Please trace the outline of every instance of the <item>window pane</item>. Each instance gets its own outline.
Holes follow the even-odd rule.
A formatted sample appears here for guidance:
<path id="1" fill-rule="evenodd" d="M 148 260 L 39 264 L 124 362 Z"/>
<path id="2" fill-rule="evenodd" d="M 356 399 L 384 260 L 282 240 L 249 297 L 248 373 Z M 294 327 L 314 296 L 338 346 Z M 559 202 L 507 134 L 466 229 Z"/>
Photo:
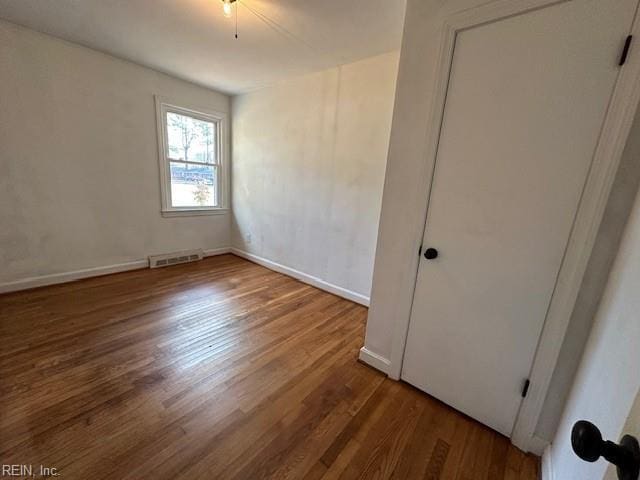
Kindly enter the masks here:
<path id="1" fill-rule="evenodd" d="M 216 153 L 217 135 L 216 123 L 209 121 L 205 121 L 168 111 L 166 116 L 168 153 L 170 158 L 175 159 L 197 162 L 212 163 L 217 163 Z"/>
<path id="2" fill-rule="evenodd" d="M 217 206 L 217 191 L 216 187 L 217 183 L 216 166 L 193 165 L 176 162 L 170 162 L 171 180 L 171 198 L 173 207 L 208 207 Z"/>

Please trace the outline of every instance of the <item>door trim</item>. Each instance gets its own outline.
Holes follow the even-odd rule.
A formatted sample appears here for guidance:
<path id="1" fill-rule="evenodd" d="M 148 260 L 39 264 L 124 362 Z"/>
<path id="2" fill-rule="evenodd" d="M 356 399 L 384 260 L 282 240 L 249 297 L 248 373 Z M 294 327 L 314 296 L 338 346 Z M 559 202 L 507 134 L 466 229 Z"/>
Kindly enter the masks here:
<path id="1" fill-rule="evenodd" d="M 568 325 L 598 231 L 614 179 L 640 98 L 640 51 L 638 46 L 632 45 L 626 64 L 620 69 L 580 201 L 536 351 L 530 373 L 531 386 L 528 395 L 522 402 L 511 437 L 512 442 L 526 452 L 536 448 L 534 435 Z M 572 0 L 500 0 L 459 12 L 446 18 L 443 23 L 432 108 L 430 116 L 426 159 L 433 165 L 427 181 L 429 187 L 425 212 L 428 212 L 428 204 L 435 165 L 456 38 L 458 33 L 469 28 Z M 395 322 L 388 374 L 392 379 L 400 379 L 402 364 L 411 315 Z M 630 34 L 640 38 L 640 21 L 637 9 Z M 410 313 L 413 307 L 419 262 L 417 262 L 413 278 L 413 290 Z M 421 243 L 426 225 L 426 217 L 416 245 Z M 621 48 L 625 39 L 621 37 Z"/>

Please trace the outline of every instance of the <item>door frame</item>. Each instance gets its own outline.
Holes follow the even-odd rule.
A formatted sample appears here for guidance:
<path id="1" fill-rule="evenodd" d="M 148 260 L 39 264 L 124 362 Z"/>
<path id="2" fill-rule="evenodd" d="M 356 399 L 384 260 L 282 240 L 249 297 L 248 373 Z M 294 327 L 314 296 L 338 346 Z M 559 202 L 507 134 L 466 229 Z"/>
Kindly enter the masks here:
<path id="1" fill-rule="evenodd" d="M 539 451 L 542 445 L 539 439 L 534 435 L 568 325 L 598 231 L 618 167 L 640 98 L 640 45 L 631 45 L 626 63 L 620 69 L 595 150 L 551 299 L 530 372 L 530 388 L 520 407 L 511 437 L 512 443 L 525 451 Z M 444 112 L 450 73 L 457 34 L 469 28 L 572 0 L 499 0 L 459 12 L 444 19 L 442 29 L 434 92 L 427 139 L 427 159 L 432 165 L 427 182 L 428 188 L 425 211 L 428 215 L 429 200 Z M 391 357 L 387 371 L 390 378 L 400 379 L 411 314 L 395 323 L 393 333 Z M 635 44 L 640 40 L 640 15 L 637 6 L 630 33 L 635 37 Z M 421 262 L 417 262 L 413 278 L 413 289 L 410 312 L 412 312 L 418 271 Z M 417 244 L 421 244 L 427 219 L 425 214 L 424 223 Z M 621 48 L 625 39 L 621 37 Z"/>

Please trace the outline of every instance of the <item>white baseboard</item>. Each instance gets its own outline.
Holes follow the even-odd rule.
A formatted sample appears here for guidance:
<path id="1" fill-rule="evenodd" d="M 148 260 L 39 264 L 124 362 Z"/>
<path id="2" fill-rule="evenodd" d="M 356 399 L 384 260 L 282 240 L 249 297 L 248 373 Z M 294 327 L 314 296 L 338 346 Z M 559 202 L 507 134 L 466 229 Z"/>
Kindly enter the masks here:
<path id="1" fill-rule="evenodd" d="M 219 255 L 231 253 L 231 247 L 220 247 L 222 248 L 209 249 L 205 249 L 203 250 L 204 254 L 204 257 L 207 257 Z"/>
<path id="2" fill-rule="evenodd" d="M 385 374 L 388 374 L 390 364 L 389 360 L 369 350 L 364 346 L 360 349 L 359 358 L 360 360 Z"/>
<path id="3" fill-rule="evenodd" d="M 369 297 L 363 295 L 327 282 L 321 279 L 259 256 L 236 248 L 232 248 L 231 253 L 246 259 L 270 269 L 294 278 L 308 284 L 320 289 L 362 305 L 369 307 Z"/>
<path id="4" fill-rule="evenodd" d="M 554 480 L 554 475 L 552 461 L 551 449 L 551 445 L 548 445 L 545 450 L 543 455 L 542 455 L 540 476 L 541 474 L 541 480 Z"/>
<path id="5" fill-rule="evenodd" d="M 541 457 L 544 453 L 549 444 L 549 442 L 541 438 L 534 435 L 529 442 L 529 446 L 528 451 L 536 455 Z"/>
<path id="6" fill-rule="evenodd" d="M 144 268 L 148 267 L 148 259 L 144 259 L 123 263 L 59 273 L 27 278 L 19 280 L 0 284 L 0 293 L 5 293 L 69 282 L 86 278 Z"/>
<path id="7" fill-rule="evenodd" d="M 22 279 L 10 282 L 0 283 L 0 293 L 7 293 L 50 285 L 65 283 L 77 280 L 138 269 L 149 267 L 148 259 L 141 259 L 128 262 L 110 265 L 77 270 L 73 271 L 46 275 Z M 204 250 L 205 257 L 230 253 L 231 249 L 228 247 Z"/>

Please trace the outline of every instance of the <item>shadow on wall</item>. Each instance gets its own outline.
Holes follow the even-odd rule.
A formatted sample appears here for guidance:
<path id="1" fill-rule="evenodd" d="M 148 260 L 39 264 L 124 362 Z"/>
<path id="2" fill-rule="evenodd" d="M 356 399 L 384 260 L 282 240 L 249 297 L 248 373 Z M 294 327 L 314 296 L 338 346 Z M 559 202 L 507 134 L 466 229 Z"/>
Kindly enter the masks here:
<path id="1" fill-rule="evenodd" d="M 538 437 L 549 440 L 553 439 L 565 405 L 599 306 L 614 260 L 618 251 L 623 233 L 640 186 L 640 108 L 634 120 L 607 205 L 597 238 L 595 243 L 557 363 L 536 431 Z"/>

